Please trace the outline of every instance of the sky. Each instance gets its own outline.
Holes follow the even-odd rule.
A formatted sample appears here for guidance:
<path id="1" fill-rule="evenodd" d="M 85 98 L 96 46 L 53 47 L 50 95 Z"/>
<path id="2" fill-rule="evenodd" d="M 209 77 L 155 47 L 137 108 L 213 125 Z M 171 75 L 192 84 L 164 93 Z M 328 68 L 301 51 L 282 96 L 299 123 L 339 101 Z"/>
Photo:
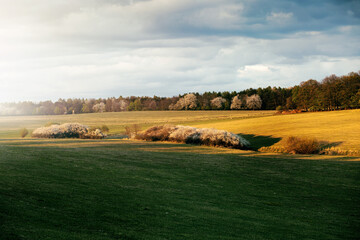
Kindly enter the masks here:
<path id="1" fill-rule="evenodd" d="M 280 0 L 93 0 L 74 0 L 70 1 L 58 0 L 0 0 L 0 102 L 56 100 L 60 98 L 100 98 L 126 96 L 172 96 L 189 92 L 220 91 L 239 91 L 245 89 L 272 86 L 289 87 L 310 79 L 321 80 L 330 74 L 343 75 L 360 70 L 360 1 L 342 0 L 296 0 L 292 1 Z"/>

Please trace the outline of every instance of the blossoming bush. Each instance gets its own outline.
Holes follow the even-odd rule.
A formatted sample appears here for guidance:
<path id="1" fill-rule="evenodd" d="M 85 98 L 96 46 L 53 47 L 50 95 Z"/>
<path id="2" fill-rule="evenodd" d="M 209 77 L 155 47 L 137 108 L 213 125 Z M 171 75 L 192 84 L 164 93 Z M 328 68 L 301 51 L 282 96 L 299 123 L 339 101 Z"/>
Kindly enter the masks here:
<path id="1" fill-rule="evenodd" d="M 219 130 L 206 128 L 198 128 L 186 126 L 176 125 L 178 126 L 168 125 L 164 125 L 160 126 L 155 126 L 148 129 L 136 135 L 135 138 L 138 139 L 153 141 L 169 141 L 186 143 L 191 144 L 196 144 L 212 146 L 220 146 L 232 148 L 242 149 L 246 149 L 251 145 L 248 141 L 242 137 L 232 133 L 223 130 Z"/>
<path id="2" fill-rule="evenodd" d="M 58 125 L 52 125 L 47 127 L 43 127 L 36 129 L 32 132 L 32 137 L 41 138 L 69 138 L 100 139 L 106 137 L 106 135 L 102 133 L 100 129 L 91 130 L 90 128 L 84 125 L 82 125 L 78 123 L 64 123 L 66 124 Z"/>
<path id="3" fill-rule="evenodd" d="M 169 125 L 162 125 L 160 126 L 155 126 L 148 129 L 135 135 L 136 134 L 128 134 L 128 136 L 132 138 L 145 140 L 150 141 L 169 141 L 169 137 L 172 131 L 173 132 L 175 130 L 175 126 Z"/>
<path id="4" fill-rule="evenodd" d="M 94 130 L 99 129 L 100 131 L 104 133 L 108 133 L 110 129 L 109 128 L 107 125 L 102 125 L 100 126 L 94 126 L 90 127 L 90 131 L 96 131 Z"/>

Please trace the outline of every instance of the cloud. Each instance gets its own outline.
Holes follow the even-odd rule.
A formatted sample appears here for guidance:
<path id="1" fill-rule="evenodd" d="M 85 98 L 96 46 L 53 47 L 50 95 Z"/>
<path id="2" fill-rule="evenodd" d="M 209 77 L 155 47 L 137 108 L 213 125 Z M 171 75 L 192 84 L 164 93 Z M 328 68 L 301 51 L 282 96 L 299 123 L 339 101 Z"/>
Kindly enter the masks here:
<path id="1" fill-rule="evenodd" d="M 340 73 L 344 75 L 352 71 L 351 69 L 356 69 L 356 67 L 360 62 L 360 58 L 331 58 L 319 57 L 313 56 L 302 63 L 297 65 L 289 64 L 278 64 L 274 65 L 270 64 L 264 65 L 247 65 L 238 69 L 238 77 L 240 81 L 251 81 L 251 87 L 255 88 L 269 86 L 279 86 L 284 87 L 296 85 L 303 81 L 310 79 L 314 79 L 320 81 L 326 76 L 328 76 L 331 71 Z"/>
<path id="2" fill-rule="evenodd" d="M 283 23 L 287 23 L 292 19 L 293 15 L 293 13 L 291 12 L 287 13 L 281 12 L 271 12 L 271 14 L 266 17 L 267 21 L 272 22 L 283 24 Z"/>
<path id="3" fill-rule="evenodd" d="M 185 92 L 193 92 L 234 90 L 271 85 L 291 86 L 309 78 L 321 79 L 327 75 L 334 73 L 339 75 L 358 70 L 360 55 L 360 21 L 357 1 L 272 1 L 258 0 L 254 1 L 216 0 L 199 1 L 151 0 L 143 1 L 119 0 L 35 1 L 15 0 L 11 2 L 0 0 L 2 7 L 0 11 L 0 101 L 37 100 L 77 97 L 103 97 L 123 95 L 155 95 L 170 96 Z"/>
<path id="4" fill-rule="evenodd" d="M 272 71 L 269 66 L 258 64 L 254 65 L 247 65 L 237 70 L 239 78 L 240 77 L 245 77 L 251 75 L 255 75 L 259 74 L 261 75 L 265 73 L 266 74 L 272 72 Z"/>

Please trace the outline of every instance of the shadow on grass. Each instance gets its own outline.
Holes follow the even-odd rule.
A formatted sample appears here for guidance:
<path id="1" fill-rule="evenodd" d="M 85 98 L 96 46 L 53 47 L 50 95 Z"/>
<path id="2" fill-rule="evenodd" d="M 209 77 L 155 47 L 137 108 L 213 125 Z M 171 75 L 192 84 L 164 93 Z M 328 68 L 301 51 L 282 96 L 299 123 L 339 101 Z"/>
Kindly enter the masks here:
<path id="1" fill-rule="evenodd" d="M 85 140 L 81 139 L 77 140 L 63 141 L 57 139 L 53 141 L 8 141 L 8 142 L 0 140 L 0 148 L 13 147 L 20 147 L 29 148 L 33 151 L 39 148 L 39 151 L 43 151 L 48 148 L 61 149 L 65 152 L 72 151 L 71 149 L 77 148 L 80 152 L 82 148 L 87 150 L 85 151 L 120 151 L 131 152 L 135 151 L 142 152 L 146 152 L 180 154 L 198 154 L 211 156 L 215 155 L 225 157 L 230 155 L 239 157 L 264 159 L 303 160 L 307 159 L 314 160 L 359 161 L 360 159 L 358 156 L 351 156 L 343 155 L 333 156 L 313 154 L 314 155 L 292 154 L 267 153 L 250 150 L 243 150 L 218 147 L 205 146 L 180 143 L 166 142 L 158 142 L 134 140 L 120 139 Z M 278 142 L 281 138 L 274 138 L 263 136 L 245 135 L 246 139 L 250 140 L 253 145 L 253 149 L 259 148 L 265 144 L 272 144 Z M 254 141 L 258 141 L 257 145 L 254 144 Z M 252 136 L 252 140 L 247 136 Z"/>
<path id="2" fill-rule="evenodd" d="M 344 142 L 331 142 L 333 143 L 325 142 L 320 142 L 321 148 L 324 148 L 322 149 L 327 148 L 336 147 L 342 144 Z"/>
<path id="3" fill-rule="evenodd" d="M 238 134 L 244 137 L 244 138 L 250 142 L 251 146 L 250 148 L 253 150 L 257 151 L 259 148 L 264 147 L 272 146 L 273 145 L 281 140 L 281 138 L 276 138 L 269 136 L 265 136 L 250 134 L 244 134 L 240 133 Z"/>
<path id="4" fill-rule="evenodd" d="M 125 139 L 129 138 L 127 135 L 123 134 L 112 134 L 114 135 L 109 135 L 104 139 Z"/>

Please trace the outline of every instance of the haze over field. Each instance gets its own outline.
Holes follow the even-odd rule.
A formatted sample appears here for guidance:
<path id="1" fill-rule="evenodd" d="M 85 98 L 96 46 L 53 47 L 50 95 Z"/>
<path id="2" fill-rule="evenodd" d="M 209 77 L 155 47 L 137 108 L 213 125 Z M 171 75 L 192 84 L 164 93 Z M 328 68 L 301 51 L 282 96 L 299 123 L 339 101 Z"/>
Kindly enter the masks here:
<path id="1" fill-rule="evenodd" d="M 360 1 L 281 1 L 249 0 L 199 1 L 150 0 L 144 1 L 129 0 L 125 1 L 104 0 L 50 1 L 43 0 L 35 1 L 16 0 L 11 2 L 0 0 L 1 5 L 0 12 L 0 102 L 27 100 L 36 101 L 63 98 L 90 98 L 137 95 L 150 95 L 172 96 L 180 93 L 198 91 L 228 91 L 270 86 L 288 87 L 311 78 L 319 80 L 332 73 L 342 75 L 357 70 L 360 65 Z"/>

